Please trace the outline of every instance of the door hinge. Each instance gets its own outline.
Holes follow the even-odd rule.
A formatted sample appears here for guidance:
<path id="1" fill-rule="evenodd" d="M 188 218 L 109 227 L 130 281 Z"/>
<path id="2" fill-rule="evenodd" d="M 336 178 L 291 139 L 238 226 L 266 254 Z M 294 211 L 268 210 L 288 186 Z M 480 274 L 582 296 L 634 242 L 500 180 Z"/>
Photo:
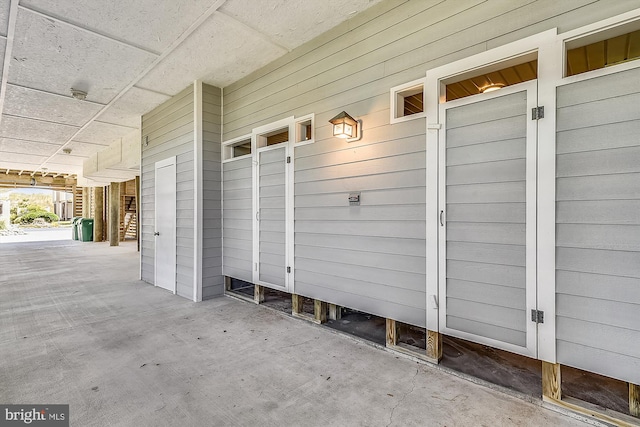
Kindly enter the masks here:
<path id="1" fill-rule="evenodd" d="M 286 163 L 289 163 L 287 164 L 291 163 L 291 156 L 287 156 L 286 161 Z"/>
<path id="2" fill-rule="evenodd" d="M 544 118 L 544 106 L 538 106 L 540 107 L 536 107 L 532 108 L 532 120 L 538 120 Z"/>
<path id="3" fill-rule="evenodd" d="M 289 266 L 288 265 L 286 269 L 287 273 L 291 273 L 291 267 Z"/>
<path id="4" fill-rule="evenodd" d="M 535 322 L 536 323 L 544 323 L 544 312 L 539 310 L 533 309 L 531 311 L 531 321 Z"/>

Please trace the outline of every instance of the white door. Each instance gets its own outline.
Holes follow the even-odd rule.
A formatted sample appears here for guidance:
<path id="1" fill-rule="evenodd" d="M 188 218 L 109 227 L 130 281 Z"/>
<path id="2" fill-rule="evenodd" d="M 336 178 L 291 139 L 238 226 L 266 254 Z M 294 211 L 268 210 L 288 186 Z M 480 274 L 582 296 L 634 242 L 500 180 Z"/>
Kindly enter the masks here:
<path id="1" fill-rule="evenodd" d="M 287 143 L 282 143 L 277 145 L 263 148 L 258 150 L 258 172 L 257 199 L 258 209 L 257 213 L 258 257 L 257 269 L 259 283 L 269 287 L 287 289 L 287 223 Z"/>
<path id="2" fill-rule="evenodd" d="M 155 240 L 155 285 L 176 293 L 176 158 L 172 157 L 156 163 L 155 168 L 155 228 L 154 232 Z"/>
<path id="3" fill-rule="evenodd" d="M 489 94 L 481 94 L 440 104 L 439 118 L 444 125 L 439 142 L 439 205 L 440 209 L 439 256 L 440 332 L 537 358 L 537 324 L 531 320 L 531 310 L 536 310 L 536 173 L 537 123 L 530 115 L 536 104 L 536 80 L 504 88 Z"/>

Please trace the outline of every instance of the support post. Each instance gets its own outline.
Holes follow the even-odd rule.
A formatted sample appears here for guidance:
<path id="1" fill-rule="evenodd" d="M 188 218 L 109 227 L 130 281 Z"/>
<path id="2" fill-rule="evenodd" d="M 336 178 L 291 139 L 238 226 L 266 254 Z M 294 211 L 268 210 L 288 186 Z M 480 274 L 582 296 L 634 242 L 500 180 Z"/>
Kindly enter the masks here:
<path id="1" fill-rule="evenodd" d="M 90 194 L 89 196 L 90 188 L 88 187 L 83 187 L 82 192 L 82 217 L 85 218 L 89 218 L 90 216 Z"/>
<path id="2" fill-rule="evenodd" d="M 559 401 L 562 399 L 561 386 L 561 365 L 557 363 L 553 364 L 548 362 L 542 361 L 542 389 L 543 399 L 549 399 Z"/>
<path id="3" fill-rule="evenodd" d="M 386 321 L 386 347 L 392 346 L 396 346 L 398 337 L 397 330 L 397 325 L 395 320 L 387 318 Z"/>
<path id="4" fill-rule="evenodd" d="M 260 285 L 254 285 L 254 301 L 256 304 L 260 304 L 264 302 L 265 298 L 264 291 L 264 287 Z"/>
<path id="5" fill-rule="evenodd" d="M 109 187 L 109 238 L 110 246 L 119 246 L 120 224 L 120 183 L 114 182 Z"/>
<path id="6" fill-rule="evenodd" d="M 315 323 L 321 324 L 326 323 L 327 319 L 327 303 L 318 299 L 314 299 L 314 319 Z"/>
<path id="7" fill-rule="evenodd" d="M 427 347 L 426 349 L 427 357 L 434 360 L 438 362 L 442 359 L 443 353 L 442 334 L 431 330 L 427 330 Z"/>
<path id="8" fill-rule="evenodd" d="M 629 383 L 629 404 L 630 414 L 636 417 L 640 417 L 640 385 L 632 384 L 634 383 Z"/>
<path id="9" fill-rule="evenodd" d="M 297 315 L 301 315 L 303 312 L 303 306 L 304 300 L 302 296 L 300 295 L 295 294 L 291 294 L 292 296 L 292 313 L 294 316 Z"/>
<path id="10" fill-rule="evenodd" d="M 93 234 L 94 242 L 102 242 L 104 234 L 104 223 L 103 219 L 104 205 L 104 187 L 95 187 L 94 190 L 95 207 L 94 220 L 94 232 Z"/>
<path id="11" fill-rule="evenodd" d="M 227 276 L 224 276 L 224 279 L 225 291 L 231 291 L 231 278 Z"/>
<path id="12" fill-rule="evenodd" d="M 335 304 L 329 304 L 329 319 L 332 320 L 340 320 L 342 313 L 342 307 Z"/>

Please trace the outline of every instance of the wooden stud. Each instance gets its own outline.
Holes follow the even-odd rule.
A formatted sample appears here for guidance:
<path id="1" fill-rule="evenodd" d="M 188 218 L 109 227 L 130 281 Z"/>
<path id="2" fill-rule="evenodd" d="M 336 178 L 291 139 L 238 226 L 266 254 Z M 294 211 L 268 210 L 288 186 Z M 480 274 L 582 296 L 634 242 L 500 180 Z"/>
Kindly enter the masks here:
<path id="1" fill-rule="evenodd" d="M 295 315 L 299 315 L 303 313 L 303 306 L 304 300 L 302 296 L 300 295 L 295 294 L 291 294 L 292 296 L 292 314 Z"/>
<path id="2" fill-rule="evenodd" d="M 327 303 L 323 301 L 315 299 L 314 302 L 314 322 L 321 324 L 326 323 L 327 319 Z"/>
<path id="3" fill-rule="evenodd" d="M 342 313 L 342 307 L 335 304 L 329 304 L 329 319 L 332 320 L 340 320 Z"/>
<path id="4" fill-rule="evenodd" d="M 636 417 L 640 417 L 640 385 L 632 384 L 634 383 L 629 383 L 629 406 L 630 414 Z"/>
<path id="5" fill-rule="evenodd" d="M 83 187 L 82 190 L 82 217 L 85 218 L 89 218 L 90 216 L 90 188 L 88 187 Z"/>
<path id="6" fill-rule="evenodd" d="M 120 228 L 120 182 L 112 182 L 109 187 L 109 238 L 110 246 L 119 246 Z"/>
<path id="7" fill-rule="evenodd" d="M 396 321 L 392 319 L 386 318 L 386 346 L 397 346 L 397 337 L 398 339 Z"/>
<path id="8" fill-rule="evenodd" d="M 93 242 L 103 242 L 104 228 L 103 216 L 104 206 L 104 187 L 95 187 L 94 190 L 95 210 L 94 221 L 94 225 Z"/>
<path id="9" fill-rule="evenodd" d="M 548 398 L 559 402 L 562 398 L 561 387 L 561 364 L 553 364 L 548 362 L 542 361 L 542 389 L 543 399 Z"/>
<path id="10" fill-rule="evenodd" d="M 442 334 L 435 331 L 427 330 L 427 336 L 426 351 L 427 357 L 436 361 L 440 361 L 442 359 L 443 353 Z"/>
<path id="11" fill-rule="evenodd" d="M 256 304 L 260 304 L 264 302 L 265 298 L 264 291 L 264 287 L 260 285 L 254 285 L 254 301 Z"/>

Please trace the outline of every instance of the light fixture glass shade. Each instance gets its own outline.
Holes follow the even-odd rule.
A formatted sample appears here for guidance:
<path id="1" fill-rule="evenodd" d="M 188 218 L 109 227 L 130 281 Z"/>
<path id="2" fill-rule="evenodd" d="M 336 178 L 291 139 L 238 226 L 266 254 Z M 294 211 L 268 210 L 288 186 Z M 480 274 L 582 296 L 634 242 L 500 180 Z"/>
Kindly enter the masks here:
<path id="1" fill-rule="evenodd" d="M 344 111 L 339 114 L 330 120 L 328 121 L 333 124 L 333 136 L 341 138 L 354 138 L 357 134 L 357 126 L 358 124 L 356 120 L 352 118 L 349 114 Z"/>
<path id="2" fill-rule="evenodd" d="M 505 85 L 502 83 L 492 83 L 480 89 L 480 92 L 483 93 L 487 93 L 495 91 L 500 89 L 504 87 Z"/>

